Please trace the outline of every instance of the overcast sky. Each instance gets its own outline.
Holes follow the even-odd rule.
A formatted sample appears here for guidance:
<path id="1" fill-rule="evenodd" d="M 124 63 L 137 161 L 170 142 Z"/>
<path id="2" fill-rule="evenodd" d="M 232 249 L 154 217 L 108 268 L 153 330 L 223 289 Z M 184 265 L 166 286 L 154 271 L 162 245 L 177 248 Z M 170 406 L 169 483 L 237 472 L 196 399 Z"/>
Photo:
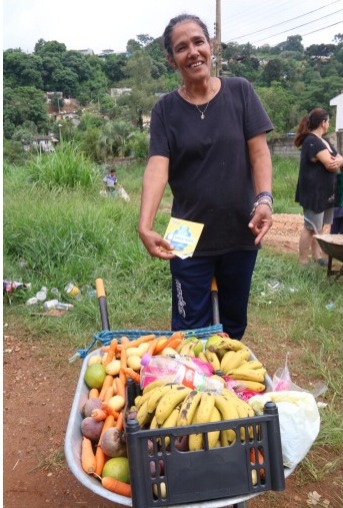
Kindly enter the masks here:
<path id="1" fill-rule="evenodd" d="M 51 2 L 40 0 L 3 0 L 3 49 L 18 48 L 30 53 L 39 39 L 64 43 L 68 50 L 92 49 L 96 54 L 107 48 L 116 52 L 125 51 L 128 39 L 136 39 L 137 34 L 147 34 L 155 38 L 160 36 L 171 18 L 181 13 L 186 12 L 200 16 L 207 25 L 211 36 L 213 36 L 216 13 L 216 0 L 98 0 L 94 1 L 62 0 Z M 293 35 L 302 35 L 302 43 L 306 47 L 312 44 L 332 43 L 335 35 L 343 32 L 343 0 L 221 0 L 221 24 L 222 42 L 234 41 L 240 44 L 249 42 L 255 46 L 266 44 L 273 46 Z"/>

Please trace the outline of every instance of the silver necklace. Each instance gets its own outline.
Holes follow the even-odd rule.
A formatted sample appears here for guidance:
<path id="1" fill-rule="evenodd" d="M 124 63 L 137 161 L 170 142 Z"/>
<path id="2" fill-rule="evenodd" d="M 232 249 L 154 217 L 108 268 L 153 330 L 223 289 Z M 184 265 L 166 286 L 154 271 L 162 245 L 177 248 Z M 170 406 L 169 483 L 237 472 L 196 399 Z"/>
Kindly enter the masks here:
<path id="1" fill-rule="evenodd" d="M 199 105 L 192 103 L 193 99 L 188 92 L 185 85 L 183 85 L 184 91 L 185 89 L 185 94 L 191 102 L 196 108 L 200 114 L 200 117 L 203 121 L 205 118 L 205 113 L 209 105 L 211 98 L 209 100 L 204 109 L 202 110 L 197 106 Z M 213 95 L 215 91 L 213 85 L 212 83 L 211 96 Z"/>

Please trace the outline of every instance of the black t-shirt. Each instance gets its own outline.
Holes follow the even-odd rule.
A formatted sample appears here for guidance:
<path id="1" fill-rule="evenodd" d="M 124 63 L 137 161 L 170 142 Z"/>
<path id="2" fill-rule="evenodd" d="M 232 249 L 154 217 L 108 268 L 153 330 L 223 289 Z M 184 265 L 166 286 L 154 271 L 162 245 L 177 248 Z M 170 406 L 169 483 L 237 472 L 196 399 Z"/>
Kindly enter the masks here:
<path id="1" fill-rule="evenodd" d="M 316 213 L 320 213 L 327 209 L 334 207 L 335 190 L 336 180 L 336 173 L 328 172 L 320 161 L 312 161 L 320 151 L 328 148 L 321 139 L 313 134 L 308 134 L 304 140 L 301 149 L 300 168 L 298 181 L 296 190 L 295 201 L 299 203 L 303 208 L 311 210 Z M 329 143 L 331 150 L 333 156 L 337 155 L 336 149 Z"/>
<path id="2" fill-rule="evenodd" d="M 253 235 L 248 227 L 255 195 L 247 144 L 247 140 L 274 128 L 251 84 L 243 78 L 221 78 L 221 88 L 217 95 L 210 101 L 205 113 L 205 118 L 201 119 L 200 113 L 196 106 L 187 102 L 175 91 L 163 96 L 153 109 L 151 121 L 150 156 L 159 155 L 169 157 L 169 183 L 174 197 L 172 211 L 172 216 L 206 224 L 205 225 L 194 256 L 220 254 L 233 250 L 256 249 Z M 200 110 L 204 111 L 206 104 L 198 106 Z"/>

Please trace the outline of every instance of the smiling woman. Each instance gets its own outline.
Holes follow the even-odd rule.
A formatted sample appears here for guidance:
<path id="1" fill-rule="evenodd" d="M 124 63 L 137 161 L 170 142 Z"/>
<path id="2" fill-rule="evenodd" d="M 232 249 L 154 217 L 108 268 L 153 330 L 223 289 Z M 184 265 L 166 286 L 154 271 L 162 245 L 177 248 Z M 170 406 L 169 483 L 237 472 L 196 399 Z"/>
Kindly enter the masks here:
<path id="1" fill-rule="evenodd" d="M 169 62 L 181 75 L 183 83 L 179 89 L 163 96 L 152 110 L 149 160 L 144 174 L 139 227 L 139 234 L 150 255 L 169 261 L 172 275 L 172 330 L 180 330 L 209 326 L 212 322 L 210 282 L 216 276 L 219 293 L 219 308 L 224 331 L 234 338 L 242 339 L 247 323 L 247 309 L 251 280 L 260 243 L 272 224 L 272 165 L 265 134 L 274 127 L 249 82 L 242 78 L 224 78 L 212 76 L 212 45 L 206 25 L 195 15 L 183 14 L 171 19 L 164 32 L 164 44 Z M 182 259 L 173 255 L 169 243 L 153 230 L 154 220 L 168 182 L 173 194 L 172 216 L 205 225 L 193 257 Z"/>

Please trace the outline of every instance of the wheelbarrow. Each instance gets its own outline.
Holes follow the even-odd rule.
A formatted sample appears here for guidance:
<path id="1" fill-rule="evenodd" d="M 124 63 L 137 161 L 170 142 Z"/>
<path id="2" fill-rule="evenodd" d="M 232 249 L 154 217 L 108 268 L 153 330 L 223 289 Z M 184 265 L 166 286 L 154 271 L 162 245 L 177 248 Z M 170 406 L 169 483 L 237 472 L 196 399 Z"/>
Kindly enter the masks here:
<path id="1" fill-rule="evenodd" d="M 333 258 L 343 263 L 343 235 L 341 234 L 315 234 L 314 237 L 318 242 L 322 250 L 328 255 L 328 259 L 327 276 L 336 275 L 336 279 L 343 275 L 343 264 L 339 270 L 333 270 L 332 268 Z"/>
<path id="2" fill-rule="evenodd" d="M 99 354 L 100 348 L 91 352 L 81 349 L 76 356 L 84 358 L 67 427 L 65 442 L 65 455 L 70 470 L 83 485 L 98 495 L 120 505 L 140 508 L 149 506 L 165 506 L 169 508 L 218 508 L 223 507 L 248 508 L 248 500 L 268 490 L 284 490 L 285 480 L 294 469 L 282 467 L 280 432 L 277 413 L 256 417 L 256 424 L 261 430 L 261 435 L 256 434 L 255 439 L 266 452 L 263 468 L 269 485 L 260 485 L 254 490 L 251 484 L 250 460 L 248 452 L 233 457 L 231 466 L 225 454 L 225 449 L 211 450 L 219 453 L 214 467 L 218 467 L 224 477 L 220 486 L 224 492 L 234 492 L 218 497 L 218 489 L 204 499 L 193 497 L 193 491 L 204 492 L 203 485 L 192 481 L 194 475 L 198 474 L 197 470 L 203 461 L 205 485 L 212 472 L 210 458 L 197 456 L 195 463 L 190 451 L 185 453 L 181 463 L 183 468 L 188 463 L 185 474 L 180 478 L 175 450 L 168 454 L 167 460 L 169 469 L 164 481 L 173 483 L 171 502 L 156 501 L 151 504 L 146 501 L 150 472 L 148 465 L 152 458 L 147 456 L 145 441 L 150 438 L 149 434 L 159 432 L 155 430 L 149 432 L 137 430 L 133 432 L 127 427 L 127 439 L 129 450 L 129 458 L 134 456 L 133 467 L 135 480 L 132 484 L 133 492 L 132 499 L 108 491 L 102 487 L 98 480 L 88 475 L 82 470 L 80 457 L 81 451 L 81 409 L 88 396 L 88 390 L 84 382 L 84 376 L 90 356 Z M 117 332 L 111 332 L 107 314 L 106 297 L 102 281 L 98 279 L 97 290 L 104 336 L 98 335 L 96 339 L 103 338 L 103 343 L 108 343 Z M 216 322 L 219 318 L 216 284 L 211 287 L 214 328 L 209 326 L 209 330 L 218 329 L 220 325 Z M 192 484 L 192 489 L 186 493 L 174 492 L 175 479 L 177 489 L 179 485 Z M 236 482 L 232 482 L 229 490 L 226 469 L 234 475 L 239 471 Z M 162 433 L 170 430 L 170 434 L 182 432 L 179 427 L 174 429 L 162 429 Z M 236 421 L 251 426 L 255 417 L 246 422 L 242 419 Z M 269 391 L 272 386 L 271 378 L 267 375 L 266 382 Z M 209 423 L 211 431 L 215 424 Z M 243 448 L 240 444 L 237 448 Z"/>

